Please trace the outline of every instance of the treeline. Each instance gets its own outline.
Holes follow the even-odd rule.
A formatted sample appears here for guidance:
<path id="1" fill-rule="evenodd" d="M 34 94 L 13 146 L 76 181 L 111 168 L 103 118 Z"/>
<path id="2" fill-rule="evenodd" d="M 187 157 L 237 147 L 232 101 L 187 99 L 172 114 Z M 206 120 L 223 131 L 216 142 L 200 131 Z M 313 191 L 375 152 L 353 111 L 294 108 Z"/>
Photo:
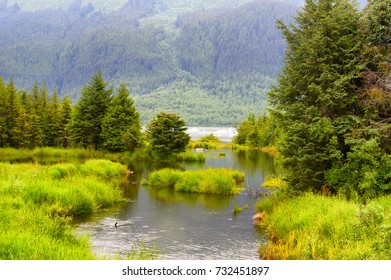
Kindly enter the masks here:
<path id="1" fill-rule="evenodd" d="M 56 90 L 49 96 L 46 86 L 39 87 L 36 82 L 30 91 L 16 89 L 12 79 L 7 85 L 0 76 L 0 147 L 27 148 L 42 147 L 42 146 L 67 148 L 71 146 L 107 150 L 113 152 L 120 152 L 126 150 L 132 151 L 142 146 L 140 119 L 125 83 L 121 83 L 115 96 L 113 93 L 113 89 L 107 86 L 102 76 L 102 72 L 97 72 L 83 89 L 77 104 L 73 107 L 69 97 L 65 97 L 60 101 Z"/>
<path id="2" fill-rule="evenodd" d="M 239 120 L 239 114 L 246 115 L 258 106 L 264 106 L 267 92 L 275 80 L 275 75 L 282 64 L 284 43 L 281 35 L 275 27 L 275 21 L 280 18 L 288 22 L 295 12 L 296 7 L 287 3 L 268 1 L 258 1 L 234 8 L 226 8 L 209 11 L 190 13 L 178 17 L 177 24 L 166 23 L 166 13 L 172 13 L 178 5 L 186 6 L 186 2 L 176 3 L 169 1 L 162 6 L 152 0 L 145 1 L 133 0 L 117 11 L 106 14 L 95 10 L 92 5 L 82 6 L 78 0 L 67 9 L 53 9 L 27 13 L 23 12 L 0 11 L 0 75 L 7 80 L 13 79 L 17 86 L 27 88 L 36 81 L 44 81 L 49 88 L 57 88 L 59 97 L 69 94 L 73 101 L 77 100 L 81 87 L 100 69 L 107 75 L 107 79 L 112 85 L 124 80 L 132 87 L 132 92 L 137 98 L 137 105 L 142 115 L 143 124 L 149 120 L 164 103 L 167 111 L 170 107 L 170 89 L 181 90 L 178 85 L 191 89 L 193 93 L 199 92 L 206 93 L 209 99 L 215 99 L 215 104 L 211 114 L 204 118 L 204 112 L 195 112 L 202 121 L 195 118 L 189 119 L 189 125 L 231 125 Z M 229 4 L 235 6 L 244 1 L 191 1 L 196 7 L 220 7 Z M 168 97 L 161 104 L 149 102 L 150 94 L 155 95 L 160 92 L 166 92 Z M 180 104 L 180 110 L 190 115 L 191 102 L 186 99 Z M 203 102 L 206 98 L 201 94 L 198 101 Z M 234 110 L 233 118 L 227 111 Z M 153 114 L 144 115 L 145 111 Z"/>
<path id="3" fill-rule="evenodd" d="M 268 114 L 260 115 L 257 119 L 254 114 L 250 114 L 247 119 L 240 124 L 237 128 L 237 134 L 233 139 L 235 144 L 248 146 L 254 148 L 273 146 L 275 146 L 279 135 L 276 122 L 274 118 Z"/>
<path id="4" fill-rule="evenodd" d="M 277 85 L 269 94 L 273 126 L 268 122 L 261 126 L 263 131 L 267 131 L 271 126 L 277 134 L 277 146 L 284 159 L 283 163 L 286 169 L 286 177 L 290 190 L 297 193 L 310 190 L 318 193 L 343 195 L 348 198 L 364 201 L 382 195 L 391 193 L 391 111 L 390 107 L 391 83 L 391 0 L 371 0 L 362 13 L 350 0 L 307 0 L 303 10 L 296 18 L 294 25 L 288 26 L 279 21 L 279 25 L 288 43 L 285 64 Z M 235 140 L 254 144 L 252 140 L 256 130 L 256 125 L 251 125 L 255 118 L 251 117 L 239 127 L 239 133 L 250 126 L 249 132 Z M 266 136 L 261 139 L 266 142 Z"/>

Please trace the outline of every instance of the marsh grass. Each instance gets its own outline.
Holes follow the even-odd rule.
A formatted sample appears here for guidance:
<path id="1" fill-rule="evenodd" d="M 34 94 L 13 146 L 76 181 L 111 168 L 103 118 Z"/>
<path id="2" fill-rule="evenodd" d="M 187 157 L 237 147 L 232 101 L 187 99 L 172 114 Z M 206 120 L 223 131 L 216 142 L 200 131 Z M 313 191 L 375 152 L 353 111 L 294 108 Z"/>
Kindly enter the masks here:
<path id="1" fill-rule="evenodd" d="M 75 236 L 68 223 L 72 216 L 84 213 L 90 213 L 100 208 L 109 206 L 120 201 L 124 201 L 122 190 L 108 181 L 109 176 L 116 176 L 125 175 L 126 168 L 120 164 L 111 162 L 107 160 L 89 160 L 83 164 L 59 164 L 51 166 L 42 166 L 38 164 L 20 164 L 0 163 L 0 259 L 92 259 L 96 257 L 92 255 L 88 238 Z"/>
<path id="2" fill-rule="evenodd" d="M 181 153 L 176 156 L 177 161 L 184 162 L 205 162 L 206 158 L 205 154 L 201 153 L 187 152 L 183 152 L 185 153 Z"/>
<path id="3" fill-rule="evenodd" d="M 27 149 L 4 148 L 0 148 L 0 156 L 13 159 L 15 162 L 19 159 L 26 160 L 37 161 L 40 159 L 44 158 L 45 160 L 53 158 L 60 159 L 60 158 L 67 159 L 85 159 L 92 158 L 99 159 L 97 158 L 119 161 L 123 161 L 123 155 L 120 153 L 111 153 L 89 149 L 71 148 L 66 149 L 62 148 L 46 147 L 39 147 L 41 148 Z"/>
<path id="4" fill-rule="evenodd" d="M 166 168 L 150 173 L 148 179 L 143 182 L 146 185 L 156 188 L 172 188 L 176 191 L 183 192 L 213 194 L 226 194 L 231 195 L 240 193 L 242 191 L 242 187 L 244 180 L 244 173 L 239 171 L 227 169 L 219 168 L 214 169 L 210 168 L 201 170 L 191 170 L 183 171 Z"/>
<path id="5" fill-rule="evenodd" d="M 278 199 L 272 198 L 261 200 L 256 206 L 256 210 L 260 212 L 264 211 L 267 213 L 263 221 L 269 234 L 268 244 L 260 249 L 261 258 L 270 259 L 349 259 L 353 260 L 370 259 L 391 259 L 390 236 L 391 225 L 390 219 L 391 213 L 390 196 L 377 199 L 372 202 L 377 208 L 376 215 L 366 209 L 373 206 L 363 206 L 356 203 L 335 197 L 328 197 L 310 194 L 288 199 L 282 197 Z M 366 211 L 373 214 L 365 215 Z M 365 219 L 370 219 L 366 223 Z M 373 217 L 381 217 L 376 219 Z"/>
<path id="6" fill-rule="evenodd" d="M 267 177 L 265 181 L 262 183 L 262 187 L 267 188 L 281 188 L 286 186 L 286 182 L 281 179 L 282 178 L 276 177 Z"/>

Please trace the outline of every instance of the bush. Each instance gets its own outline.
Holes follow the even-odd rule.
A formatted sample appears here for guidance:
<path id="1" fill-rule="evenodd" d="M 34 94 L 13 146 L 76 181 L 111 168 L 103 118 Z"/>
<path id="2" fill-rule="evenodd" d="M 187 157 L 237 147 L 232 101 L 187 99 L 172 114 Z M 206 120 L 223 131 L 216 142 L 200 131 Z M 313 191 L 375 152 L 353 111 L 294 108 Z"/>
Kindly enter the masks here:
<path id="1" fill-rule="evenodd" d="M 376 139 L 372 139 L 358 144 L 348 154 L 344 165 L 336 164 L 326 173 L 327 182 L 334 192 L 344 196 L 349 199 L 358 200 L 362 202 L 383 195 L 391 194 L 391 157 L 381 151 L 381 150 Z"/>

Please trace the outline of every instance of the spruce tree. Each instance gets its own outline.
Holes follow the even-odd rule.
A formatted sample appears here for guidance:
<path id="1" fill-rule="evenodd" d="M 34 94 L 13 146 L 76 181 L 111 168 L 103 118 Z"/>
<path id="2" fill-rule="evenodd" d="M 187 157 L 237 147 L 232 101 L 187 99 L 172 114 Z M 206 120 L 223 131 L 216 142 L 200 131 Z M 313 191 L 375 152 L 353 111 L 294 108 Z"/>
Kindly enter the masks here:
<path id="1" fill-rule="evenodd" d="M 103 143 L 102 132 L 102 123 L 111 101 L 112 89 L 107 89 L 107 85 L 105 82 L 101 71 L 100 71 L 92 77 L 88 85 L 83 88 L 81 95 L 75 107 L 74 113 L 69 128 L 71 134 L 71 138 L 74 143 L 85 148 L 91 148 L 98 149 L 102 148 Z"/>
<path id="2" fill-rule="evenodd" d="M 102 124 L 102 129 L 103 147 L 109 151 L 116 152 L 122 152 L 126 149 L 133 150 L 141 145 L 141 130 L 139 113 L 136 110 L 133 99 L 129 97 L 129 92 L 124 82 L 121 82 L 117 95 L 113 99 L 112 103 L 109 108 L 107 113 L 104 118 Z"/>
<path id="3" fill-rule="evenodd" d="M 279 21 L 278 26 L 282 30 L 288 44 L 285 56 L 285 63 L 277 85 L 269 94 L 271 104 L 274 106 L 273 113 L 277 116 L 279 124 L 285 132 L 282 136 L 280 150 L 285 159 L 284 164 L 287 170 L 287 176 L 291 187 L 299 191 L 308 190 L 320 191 L 326 184 L 325 174 L 332 166 L 334 162 L 343 159 L 349 150 L 349 146 L 345 142 L 345 135 L 353 129 L 356 123 L 357 103 L 358 95 L 356 91 L 362 69 L 358 60 L 361 44 L 360 36 L 358 32 L 359 12 L 354 4 L 347 0 L 306 0 L 303 9 L 289 28 Z"/>
<path id="4" fill-rule="evenodd" d="M 0 75 L 0 147 L 4 147 L 7 146 L 8 142 L 8 132 L 7 121 L 7 113 L 8 95 L 6 86 L 2 77 Z"/>
<path id="5" fill-rule="evenodd" d="M 60 111 L 60 104 L 56 89 L 55 89 L 51 98 L 48 105 L 48 114 L 49 118 L 47 119 L 47 123 L 46 125 L 48 129 L 46 137 L 47 141 L 46 144 L 49 146 L 54 146 L 58 147 L 62 145 L 60 145 L 61 139 L 60 141 L 61 136 Z"/>
<path id="6" fill-rule="evenodd" d="M 21 102 L 20 97 L 14 85 L 13 80 L 11 80 L 7 86 L 7 90 L 9 98 L 8 99 L 6 117 L 7 130 L 8 134 L 7 136 L 10 146 L 14 148 L 22 148 L 27 146 L 28 137 L 27 132 L 27 117 L 24 109 Z"/>
<path id="7" fill-rule="evenodd" d="M 67 95 L 63 100 L 61 104 L 60 113 L 60 123 L 59 127 L 60 135 L 59 134 L 60 139 L 59 146 L 65 148 L 71 147 L 70 146 L 71 142 L 70 137 L 69 127 L 68 127 L 72 117 L 72 104 L 70 99 Z"/>

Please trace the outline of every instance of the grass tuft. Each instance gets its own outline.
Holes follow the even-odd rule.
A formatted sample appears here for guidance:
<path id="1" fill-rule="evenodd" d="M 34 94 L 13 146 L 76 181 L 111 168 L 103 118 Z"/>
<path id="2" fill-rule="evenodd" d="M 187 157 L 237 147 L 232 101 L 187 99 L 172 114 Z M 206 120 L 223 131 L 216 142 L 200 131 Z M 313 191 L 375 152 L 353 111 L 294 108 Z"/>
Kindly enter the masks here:
<path id="1" fill-rule="evenodd" d="M 166 168 L 150 173 L 148 180 L 144 181 L 144 184 L 152 187 L 165 188 L 172 188 L 176 191 L 183 192 L 197 193 L 214 194 L 237 194 L 241 192 L 244 179 L 244 173 L 234 170 L 219 168 L 215 169 L 193 170 L 182 171 L 173 169 Z"/>

